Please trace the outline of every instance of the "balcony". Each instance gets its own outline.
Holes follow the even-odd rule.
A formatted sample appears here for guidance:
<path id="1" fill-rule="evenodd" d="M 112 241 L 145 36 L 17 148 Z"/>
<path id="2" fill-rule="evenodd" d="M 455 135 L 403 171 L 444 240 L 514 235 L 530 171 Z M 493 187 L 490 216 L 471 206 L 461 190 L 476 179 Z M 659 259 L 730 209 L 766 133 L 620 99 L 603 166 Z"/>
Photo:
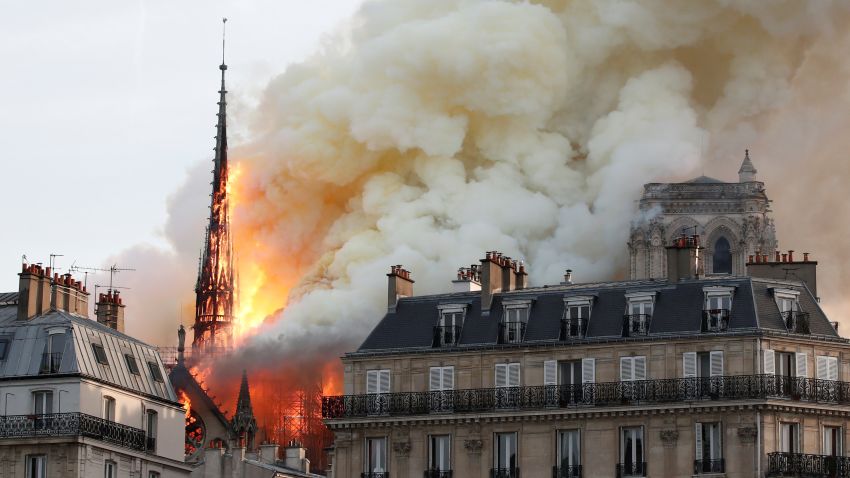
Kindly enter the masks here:
<path id="1" fill-rule="evenodd" d="M 628 314 L 624 316 L 623 325 L 623 337 L 644 336 L 648 334 L 649 327 L 651 319 L 651 315 L 647 314 Z"/>
<path id="2" fill-rule="evenodd" d="M 556 466 L 553 467 L 553 478 L 581 478 L 582 474 L 582 465 L 574 465 L 572 466 L 564 466 L 560 467 Z"/>
<path id="3" fill-rule="evenodd" d="M 39 370 L 39 374 L 54 374 L 59 373 L 61 364 L 62 357 L 62 353 L 43 353 L 42 356 Z"/>
<path id="4" fill-rule="evenodd" d="M 771 375 L 739 375 L 701 378 L 685 378 L 561 385 L 452 390 L 433 392 L 413 392 L 323 397 L 323 419 L 342 419 L 375 416 L 402 416 L 491 412 L 507 410 L 551 410 L 555 408 L 568 408 L 638 405 L 695 401 L 788 399 L 795 401 L 850 405 L 850 382 L 845 382 Z"/>
<path id="5" fill-rule="evenodd" d="M 850 457 L 820 455 L 793 453 L 776 452 L 768 454 L 768 467 L 767 476 L 819 478 L 850 478 Z"/>
<path id="6" fill-rule="evenodd" d="M 499 331 L 498 344 L 521 343 L 523 339 L 526 327 L 526 323 L 521 321 L 512 321 L 510 322 L 503 322 L 499 324 Z"/>
<path id="7" fill-rule="evenodd" d="M 694 460 L 694 474 L 700 474 L 725 473 L 725 463 L 724 459 L 716 459 L 712 460 Z"/>
<path id="8" fill-rule="evenodd" d="M 565 318 L 561 320 L 560 334 L 559 339 L 561 341 L 566 341 L 572 339 L 581 338 L 585 337 L 587 329 L 587 319 L 583 318 L 573 318 L 575 319 Z"/>
<path id="9" fill-rule="evenodd" d="M 520 468 L 494 468 L 490 470 L 490 478 L 520 478 Z"/>
<path id="10" fill-rule="evenodd" d="M 646 476 L 647 464 L 646 462 L 636 462 L 632 463 L 618 463 L 616 466 L 616 478 L 633 477 L 642 477 Z"/>
<path id="11" fill-rule="evenodd" d="M 437 348 L 457 345 L 460 338 L 461 328 L 460 326 L 435 326 L 433 329 L 433 336 L 432 347 Z"/>
<path id="12" fill-rule="evenodd" d="M 701 329 L 702 332 L 723 332 L 727 330 L 731 313 L 730 309 L 705 309 L 703 312 L 703 317 Z"/>
<path id="13" fill-rule="evenodd" d="M 788 331 L 793 333 L 804 334 L 810 334 L 809 321 L 809 313 L 798 311 L 786 311 L 782 313 L 782 317 Z"/>
<path id="14" fill-rule="evenodd" d="M 81 413 L 62 413 L 60 414 L 0 416 L 0 439 L 13 438 L 58 437 L 83 437 L 90 438 L 139 451 L 146 451 L 146 439 L 144 430 L 135 428 Z"/>
<path id="15" fill-rule="evenodd" d="M 424 473 L 424 478 L 452 478 L 452 470 L 437 470 L 433 469 L 431 470 L 426 470 Z"/>

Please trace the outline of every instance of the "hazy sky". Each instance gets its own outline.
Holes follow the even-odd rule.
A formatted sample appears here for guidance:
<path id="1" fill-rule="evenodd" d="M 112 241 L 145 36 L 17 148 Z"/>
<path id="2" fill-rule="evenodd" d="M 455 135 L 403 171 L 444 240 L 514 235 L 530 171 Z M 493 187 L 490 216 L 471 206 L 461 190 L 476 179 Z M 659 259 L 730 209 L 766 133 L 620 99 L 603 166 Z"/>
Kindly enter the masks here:
<path id="1" fill-rule="evenodd" d="M 76 261 L 77 265 L 100 267 L 108 256 L 136 243 L 164 244 L 161 229 L 166 216 L 166 199 L 184 179 L 188 168 L 199 161 L 211 159 L 219 74 L 221 17 L 227 16 L 228 89 L 241 98 L 254 98 L 269 78 L 318 49 L 324 36 L 352 14 L 361 0 L 256 0 L 106 1 L 69 2 L 58 0 L 8 4 L 0 18 L 0 59 L 3 65 L 0 77 L 0 163 L 0 198 L 5 206 L 0 241 L 0 291 L 15 291 L 22 253 L 32 262 L 47 262 L 49 253 L 64 254 L 57 262 L 62 268 Z M 119 264 L 132 268 L 142 264 Z"/>

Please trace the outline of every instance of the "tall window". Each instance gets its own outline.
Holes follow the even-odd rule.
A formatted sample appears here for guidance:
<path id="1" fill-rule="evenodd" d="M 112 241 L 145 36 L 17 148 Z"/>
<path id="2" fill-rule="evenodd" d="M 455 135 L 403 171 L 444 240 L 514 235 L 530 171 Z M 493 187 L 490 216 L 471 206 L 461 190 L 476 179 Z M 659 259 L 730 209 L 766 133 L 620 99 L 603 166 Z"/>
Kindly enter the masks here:
<path id="1" fill-rule="evenodd" d="M 787 453 L 799 453 L 800 448 L 799 445 L 799 425 L 796 423 L 788 423 L 784 422 L 780 424 L 780 451 Z"/>
<path id="2" fill-rule="evenodd" d="M 565 299 L 565 309 L 562 321 L 561 336 L 561 340 L 565 340 L 568 338 L 580 338 L 585 336 L 591 311 L 591 298 L 577 298 L 573 297 L 569 299 Z"/>
<path id="3" fill-rule="evenodd" d="M 108 396 L 103 396 L 103 419 L 110 421 L 115 421 L 115 398 Z"/>
<path id="4" fill-rule="evenodd" d="M 494 443 L 494 463 L 495 475 L 500 477 L 512 477 L 516 475 L 516 471 L 518 467 L 517 452 L 517 434 L 513 432 L 507 433 L 496 433 Z"/>
<path id="5" fill-rule="evenodd" d="M 719 332 L 727 330 L 731 315 L 732 289 L 719 287 L 721 288 L 711 288 L 705 291 L 705 300 L 702 329 L 705 332 Z"/>
<path id="6" fill-rule="evenodd" d="M 633 357 L 620 357 L 620 381 L 633 381 L 646 380 L 646 356 L 635 356 Z"/>
<path id="7" fill-rule="evenodd" d="M 696 423 L 695 435 L 696 453 L 696 460 L 695 471 L 698 473 L 724 473 L 722 458 L 721 431 L 721 424 L 717 422 L 711 422 L 709 423 Z"/>
<path id="8" fill-rule="evenodd" d="M 683 353 L 683 376 L 686 378 L 700 377 L 700 378 L 716 376 L 722 376 L 724 372 L 723 355 L 723 351 L 714 351 L 710 352 L 687 352 Z"/>
<path id="9" fill-rule="evenodd" d="M 620 476 L 644 476 L 645 472 L 644 447 L 643 427 L 622 427 L 620 435 Z"/>
<path id="10" fill-rule="evenodd" d="M 429 388 L 431 392 L 439 391 L 454 390 L 454 366 L 446 366 L 444 367 L 430 367 L 429 380 Z"/>
<path id="11" fill-rule="evenodd" d="M 653 298 L 650 296 L 642 296 L 629 298 L 626 316 L 626 324 L 627 330 L 624 336 L 645 335 L 648 333 L 650 323 L 653 311 Z"/>
<path id="12" fill-rule="evenodd" d="M 156 411 L 152 410 L 147 410 L 146 413 L 147 445 L 147 450 L 154 452 L 156 451 L 156 440 L 158 433 L 158 415 Z"/>
<path id="13" fill-rule="evenodd" d="M 843 451 L 842 448 L 842 428 L 835 426 L 824 426 L 823 431 L 823 455 L 830 456 L 841 456 Z"/>
<path id="14" fill-rule="evenodd" d="M 25 468 L 26 478 L 46 478 L 46 455 L 26 455 L 26 466 Z"/>
<path id="15" fill-rule="evenodd" d="M 390 369 L 382 370 L 368 370 L 366 378 L 366 393 L 372 395 L 367 402 L 367 410 L 369 414 L 382 414 L 388 412 L 388 404 L 383 395 L 390 393 Z"/>
<path id="16" fill-rule="evenodd" d="M 49 374 L 60 372 L 62 357 L 66 342 L 66 334 L 62 332 L 50 334 L 45 344 L 40 370 L 40 374 Z"/>
<path id="17" fill-rule="evenodd" d="M 713 273 L 723 273 L 732 274 L 732 260 L 731 247 L 729 241 L 724 237 L 720 237 L 715 243 L 713 257 Z"/>
<path id="18" fill-rule="evenodd" d="M 520 363 L 510 363 L 508 364 L 495 364 L 495 388 L 514 387 L 520 387 Z"/>
<path id="19" fill-rule="evenodd" d="M 377 438 L 366 438 L 366 470 L 367 476 L 372 473 L 385 473 L 387 470 L 387 441 L 385 437 L 381 437 Z"/>
<path id="20" fill-rule="evenodd" d="M 581 476 L 580 445 L 580 434 L 578 429 L 564 430 L 558 432 L 558 469 L 557 478 L 572 478 Z"/>
<path id="21" fill-rule="evenodd" d="M 117 464 L 113 461 L 107 460 L 104 465 L 104 478 L 116 478 L 117 474 Z"/>
<path id="22" fill-rule="evenodd" d="M 817 378 L 821 380 L 827 380 L 838 381 L 838 357 L 822 356 L 816 356 Z"/>
<path id="23" fill-rule="evenodd" d="M 434 346 L 456 345 L 459 341 L 460 331 L 463 323 L 464 311 L 462 308 L 453 308 L 449 309 L 441 309 L 438 326 L 435 330 L 435 341 Z"/>
<path id="24" fill-rule="evenodd" d="M 53 413 L 52 405 L 53 403 L 53 391 L 36 391 L 32 393 L 34 402 L 33 413 L 37 415 L 49 414 Z"/>
<path id="25" fill-rule="evenodd" d="M 524 335 L 526 326 L 528 319 L 529 305 L 506 305 L 504 309 L 504 314 L 502 322 L 500 325 L 500 343 L 517 343 L 522 342 Z"/>
<path id="26" fill-rule="evenodd" d="M 431 435 L 429 438 L 429 469 L 436 471 L 451 471 L 451 437 L 448 435 Z"/>

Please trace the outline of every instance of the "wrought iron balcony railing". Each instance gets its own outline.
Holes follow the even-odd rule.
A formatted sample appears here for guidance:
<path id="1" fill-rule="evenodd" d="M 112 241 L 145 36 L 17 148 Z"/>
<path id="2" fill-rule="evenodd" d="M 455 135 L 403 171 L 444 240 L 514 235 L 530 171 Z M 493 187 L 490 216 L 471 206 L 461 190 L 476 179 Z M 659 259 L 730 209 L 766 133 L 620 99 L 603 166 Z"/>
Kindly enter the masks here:
<path id="1" fill-rule="evenodd" d="M 564 341 L 571 339 L 585 337 L 587 329 L 587 318 L 561 318 L 561 324 L 559 340 Z"/>
<path id="2" fill-rule="evenodd" d="M 361 478 L 389 478 L 389 475 L 390 476 L 388 472 L 364 472 L 360 474 Z"/>
<path id="3" fill-rule="evenodd" d="M 553 478 L 581 478 L 582 474 L 582 465 L 575 465 L 571 466 L 553 466 Z"/>
<path id="4" fill-rule="evenodd" d="M 703 317 L 701 331 L 704 332 L 722 332 L 727 330 L 730 317 L 730 309 L 705 309 L 703 312 Z"/>
<path id="5" fill-rule="evenodd" d="M 725 473 L 725 464 L 724 459 L 716 459 L 712 460 L 695 460 L 694 465 L 694 474 L 719 473 Z"/>
<path id="6" fill-rule="evenodd" d="M 810 334 L 809 321 L 809 314 L 801 311 L 786 311 L 782 313 L 782 317 L 788 331 L 793 333 L 804 334 Z"/>
<path id="7" fill-rule="evenodd" d="M 564 408 L 636 405 L 708 400 L 748 400 L 785 399 L 833 404 L 850 405 L 850 382 L 845 382 L 771 375 L 738 375 L 692 378 L 685 378 L 543 386 L 450 390 L 435 392 L 413 392 L 323 397 L 323 417 L 327 419 L 355 418 L 380 415 L 399 416 L 492 412 L 507 409 L 536 410 Z"/>
<path id="8" fill-rule="evenodd" d="M 62 357 L 62 353 L 43 353 L 40 365 L 39 372 L 41 374 L 52 374 L 59 373 L 61 364 Z"/>
<path id="9" fill-rule="evenodd" d="M 648 334 L 651 318 L 651 314 L 628 314 L 624 316 L 623 325 L 623 337 L 644 336 Z"/>
<path id="10" fill-rule="evenodd" d="M 435 326 L 433 329 L 433 336 L 432 347 L 436 348 L 457 345 L 460 338 L 461 328 L 460 326 Z"/>
<path id="11" fill-rule="evenodd" d="M 452 470 L 441 470 L 431 469 L 424 472 L 424 478 L 452 478 Z"/>
<path id="12" fill-rule="evenodd" d="M 642 477 L 646 476 L 647 464 L 646 462 L 635 462 L 631 463 L 618 463 L 616 466 L 616 478 L 633 477 Z"/>
<path id="13" fill-rule="evenodd" d="M 146 451 L 146 439 L 144 430 L 135 428 L 81 413 L 61 413 L 58 414 L 0 416 L 0 438 L 20 438 L 78 436 L 90 438 L 140 451 Z"/>
<path id="14" fill-rule="evenodd" d="M 499 324 L 499 333 L 498 342 L 499 344 L 518 343 L 522 342 L 525 333 L 526 323 L 521 321 L 511 321 L 509 322 L 503 322 Z"/>
<path id="15" fill-rule="evenodd" d="M 492 468 L 490 472 L 490 478 L 520 478 L 520 468 Z"/>
<path id="16" fill-rule="evenodd" d="M 795 453 L 776 452 L 768 454 L 768 467 L 767 476 L 801 477 L 850 478 L 850 457 L 819 455 Z"/>

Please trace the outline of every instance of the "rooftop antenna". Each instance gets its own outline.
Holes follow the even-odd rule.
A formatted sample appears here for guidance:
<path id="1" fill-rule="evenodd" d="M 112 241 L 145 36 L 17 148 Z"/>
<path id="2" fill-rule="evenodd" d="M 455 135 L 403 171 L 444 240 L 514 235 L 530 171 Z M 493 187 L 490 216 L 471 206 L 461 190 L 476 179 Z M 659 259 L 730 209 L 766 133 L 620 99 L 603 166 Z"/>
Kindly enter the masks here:
<path id="1" fill-rule="evenodd" d="M 55 270 L 55 258 L 58 257 L 64 257 L 64 255 L 62 254 L 55 254 L 51 253 L 49 256 L 49 265 L 51 270 Z"/>
<path id="2" fill-rule="evenodd" d="M 137 269 L 131 268 L 120 268 L 117 264 L 113 264 L 109 269 L 98 268 L 77 266 L 75 265 L 71 267 L 70 271 L 81 271 L 104 272 L 110 272 L 109 290 L 113 290 L 114 276 L 116 273 L 126 271 L 134 271 Z"/>
<path id="3" fill-rule="evenodd" d="M 106 286 L 98 284 L 96 284 L 95 287 L 95 304 L 96 306 L 99 300 L 98 289 L 101 288 L 105 288 Z M 115 289 L 129 290 L 131 288 L 127 287 L 113 286 L 109 286 L 109 290 L 111 291 Z M 97 308 L 95 308 L 95 314 L 97 314 Z"/>

